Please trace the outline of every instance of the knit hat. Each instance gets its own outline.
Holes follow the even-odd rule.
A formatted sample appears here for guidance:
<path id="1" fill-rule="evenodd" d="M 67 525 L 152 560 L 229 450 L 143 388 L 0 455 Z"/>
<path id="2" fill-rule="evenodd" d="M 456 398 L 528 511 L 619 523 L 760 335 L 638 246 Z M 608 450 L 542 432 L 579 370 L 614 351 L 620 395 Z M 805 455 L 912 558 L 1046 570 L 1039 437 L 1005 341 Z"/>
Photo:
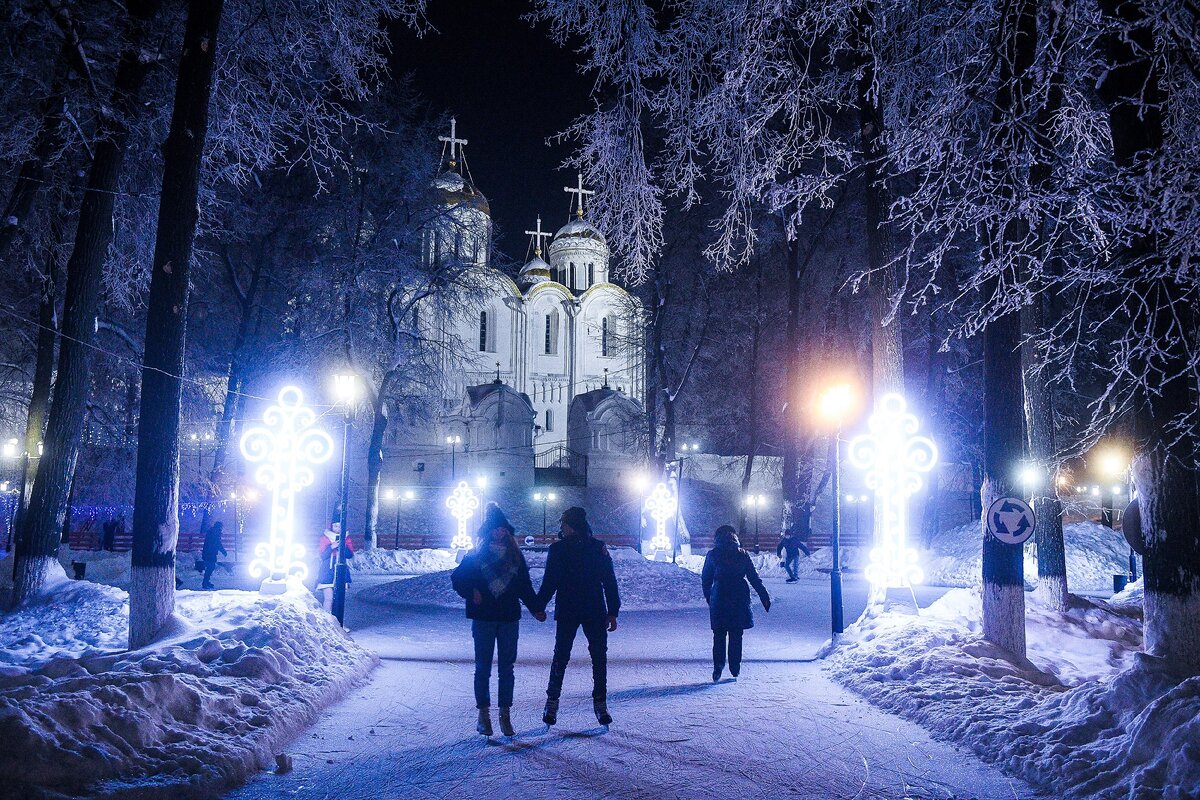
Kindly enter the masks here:
<path id="1" fill-rule="evenodd" d="M 720 547 L 731 547 L 735 549 L 740 549 L 740 542 L 735 529 L 729 525 L 722 525 L 716 531 L 714 535 L 714 545 Z"/>
<path id="2" fill-rule="evenodd" d="M 506 528 L 511 533 L 515 533 L 515 529 L 499 506 L 493 502 L 489 502 L 486 507 L 483 522 L 480 528 L 479 535 L 481 538 L 496 528 Z"/>
<path id="3" fill-rule="evenodd" d="M 561 522 L 566 525 L 585 536 L 592 536 L 592 531 L 587 519 L 585 509 L 576 506 L 566 509 L 561 516 Z"/>

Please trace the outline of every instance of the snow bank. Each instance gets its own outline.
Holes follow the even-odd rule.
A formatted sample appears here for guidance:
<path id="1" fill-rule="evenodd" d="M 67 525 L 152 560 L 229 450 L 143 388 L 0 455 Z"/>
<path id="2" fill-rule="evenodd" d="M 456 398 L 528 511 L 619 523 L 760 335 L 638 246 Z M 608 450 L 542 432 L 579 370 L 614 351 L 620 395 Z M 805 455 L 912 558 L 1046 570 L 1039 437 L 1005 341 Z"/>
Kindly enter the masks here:
<path id="1" fill-rule="evenodd" d="M 362 574 L 385 574 L 420 575 L 454 569 L 457 563 L 455 551 L 447 549 L 394 550 L 378 548 L 356 553 L 354 558 L 348 562 L 354 572 Z"/>
<path id="2" fill-rule="evenodd" d="M 35 602 L 0 618 L 0 642 L 5 656 L 0 672 L 0 764 L 6 790 L 29 797 L 36 791 L 182 797 L 209 796 L 269 764 L 278 748 L 373 668 L 378 660 L 353 642 L 306 592 L 268 598 L 244 591 L 177 592 L 180 635 L 142 650 L 125 651 L 128 596 L 121 590 L 88 582 L 64 582 Z"/>
<path id="3" fill-rule="evenodd" d="M 623 610 L 658 610 L 705 607 L 699 577 L 694 572 L 671 563 L 649 561 L 632 548 L 610 548 Z M 449 569 L 399 581 L 386 583 L 363 590 L 356 596 L 368 602 L 391 605 L 463 608 L 463 600 L 452 589 Z M 539 586 L 543 577 L 546 558 L 546 552 L 533 551 L 525 553 L 535 588 Z"/>
<path id="4" fill-rule="evenodd" d="M 1128 546 L 1120 533 L 1092 521 L 1067 524 L 1064 529 L 1068 585 L 1071 591 L 1084 593 L 1111 592 L 1113 575 L 1128 570 Z M 981 582 L 982 565 L 981 532 L 977 521 L 938 533 L 929 548 L 921 551 L 920 562 L 925 572 L 925 584 L 958 587 L 978 586 Z M 1028 545 L 1024 550 L 1026 584 L 1035 585 L 1037 577 L 1036 550 Z"/>
<path id="5" fill-rule="evenodd" d="M 1140 577 L 1137 581 L 1129 582 L 1123 590 L 1104 601 L 1104 605 L 1118 612 L 1133 616 L 1141 617 L 1143 613 L 1144 595 L 1143 581 Z"/>
<path id="6" fill-rule="evenodd" d="M 845 647 L 837 649 L 828 669 L 832 677 L 877 704 L 923 725 L 940 737 L 966 744 L 978 755 L 1063 798 L 1098 800 L 1150 797 L 1177 800 L 1200 797 L 1200 677 L 1182 681 L 1165 673 L 1156 660 L 1134 651 L 1140 644 L 1140 624 L 1080 599 L 1064 615 L 1049 611 L 1027 595 L 1030 662 L 1016 665 L 979 635 L 980 600 L 977 591 L 952 591 L 917 617 L 888 612 L 852 627 Z"/>

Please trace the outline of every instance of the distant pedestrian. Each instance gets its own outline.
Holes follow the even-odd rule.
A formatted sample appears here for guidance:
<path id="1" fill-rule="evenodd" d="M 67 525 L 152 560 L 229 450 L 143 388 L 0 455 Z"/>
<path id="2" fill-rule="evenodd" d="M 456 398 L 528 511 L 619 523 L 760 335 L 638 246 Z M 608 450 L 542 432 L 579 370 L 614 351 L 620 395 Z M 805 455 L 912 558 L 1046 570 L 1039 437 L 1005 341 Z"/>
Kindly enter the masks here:
<path id="1" fill-rule="evenodd" d="M 728 658 L 729 673 L 736 679 L 740 672 L 744 630 L 754 627 L 750 596 L 750 586 L 755 589 L 765 610 L 769 612 L 771 599 L 756 571 L 749 554 L 742 550 L 734 528 L 724 524 L 716 530 L 714 546 L 706 555 L 702 573 L 702 589 L 710 610 L 710 623 L 713 634 L 713 682 L 719 681 Z"/>
<path id="2" fill-rule="evenodd" d="M 782 535 L 777 547 L 777 557 L 783 558 L 783 565 L 788 575 L 787 582 L 797 582 L 800 554 L 802 550 L 807 557 L 812 554 L 795 529 L 791 528 Z"/>
<path id="3" fill-rule="evenodd" d="M 218 565 L 218 555 L 228 555 L 222 543 L 223 523 L 218 521 L 209 527 L 205 535 L 202 550 L 203 574 L 202 589 L 211 591 L 215 588 L 211 582 L 211 578 Z"/>
<path id="4" fill-rule="evenodd" d="M 318 571 L 316 589 L 323 594 L 323 605 L 326 611 L 332 613 L 333 607 L 333 594 L 335 571 L 341 539 L 341 524 L 334 521 L 322 536 L 318 548 Z M 352 559 L 354 555 L 354 547 L 352 538 L 347 538 L 347 559 Z M 351 576 L 347 573 L 347 584 L 351 583 Z"/>
<path id="5" fill-rule="evenodd" d="M 102 550 L 112 552 L 115 548 L 117 522 L 115 518 L 112 518 L 103 524 L 102 533 Z"/>
<path id="6" fill-rule="evenodd" d="M 514 529 L 501 509 L 496 504 L 489 504 L 477 537 L 477 547 L 467 555 L 450 576 L 454 589 L 466 602 L 466 617 L 471 619 L 475 661 L 474 692 L 478 714 L 477 731 L 484 736 L 492 736 L 489 688 L 493 657 L 498 656 L 499 723 L 502 734 L 508 737 L 515 735 L 511 717 L 515 680 L 514 667 L 517 656 L 521 610 L 520 602 L 540 621 L 547 619 L 531 584 L 528 566 L 514 536 Z"/>
<path id="7" fill-rule="evenodd" d="M 557 629 L 543 721 L 547 726 L 556 724 L 563 681 L 576 633 L 582 627 L 592 662 L 594 711 L 600 725 L 609 725 L 613 721 L 607 707 L 607 635 L 616 630 L 620 602 L 613 564 L 604 542 L 594 538 L 583 507 L 570 507 L 562 515 L 560 521 L 560 540 L 550 546 L 544 578 L 538 594 L 538 606 L 544 609 L 552 598 L 556 598 L 555 619 Z"/>

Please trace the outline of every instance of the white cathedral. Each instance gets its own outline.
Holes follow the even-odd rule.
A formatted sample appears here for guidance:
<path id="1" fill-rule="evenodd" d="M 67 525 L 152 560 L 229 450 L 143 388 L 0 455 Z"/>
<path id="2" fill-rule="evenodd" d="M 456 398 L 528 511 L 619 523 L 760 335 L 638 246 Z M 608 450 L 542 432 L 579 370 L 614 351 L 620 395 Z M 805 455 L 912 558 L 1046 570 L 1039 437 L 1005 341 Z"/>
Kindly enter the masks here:
<path id="1" fill-rule="evenodd" d="M 492 223 L 488 201 L 472 182 L 462 152 L 467 140 L 458 138 L 453 121 L 449 137 L 438 137 L 446 144 L 448 168 L 432 182 L 431 200 L 442 212 L 423 240 L 423 256 L 432 266 L 447 258 L 468 266 L 473 290 L 465 308 L 432 310 L 430 317 L 441 346 L 441 404 L 436 425 L 391 440 L 389 461 L 405 463 L 405 452 L 425 481 L 440 483 L 483 475 L 496 485 L 529 486 L 537 482 L 610 485 L 637 457 L 644 417 L 644 315 L 638 299 L 610 280 L 609 248 L 602 233 L 587 221 L 585 202 L 592 193 L 581 184 L 563 189 L 572 196 L 571 219 L 554 234 L 542 230 L 541 217 L 529 234 L 533 255 L 514 278 L 490 265 Z"/>

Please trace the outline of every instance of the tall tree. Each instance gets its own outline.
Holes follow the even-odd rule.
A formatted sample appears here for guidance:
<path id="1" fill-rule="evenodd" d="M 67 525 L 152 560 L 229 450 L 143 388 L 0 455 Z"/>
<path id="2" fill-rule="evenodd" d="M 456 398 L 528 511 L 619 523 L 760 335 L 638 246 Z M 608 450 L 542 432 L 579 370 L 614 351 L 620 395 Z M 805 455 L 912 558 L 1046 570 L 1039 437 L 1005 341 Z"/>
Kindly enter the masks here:
<path id="1" fill-rule="evenodd" d="M 117 67 L 110 101 L 102 112 L 99 132 L 76 227 L 73 251 L 68 261 L 59 359 L 43 449 L 28 506 L 17 529 L 16 570 L 12 601 L 17 604 L 36 594 L 45 582 L 57 554 L 63 520 L 80 447 L 94 354 L 95 324 L 106 256 L 113 237 L 113 212 L 134 119 L 144 111 L 139 97 L 147 74 L 154 62 L 153 21 L 161 4 L 160 0 L 129 0 L 124 49 Z"/>
<path id="2" fill-rule="evenodd" d="M 143 366 L 135 494 L 129 628 L 130 648 L 135 649 L 154 641 L 173 616 L 175 584 L 175 551 L 178 537 L 179 439 L 181 388 L 183 376 L 190 273 L 197 226 L 201 168 L 208 128 L 208 116 L 223 0 L 189 0 L 170 129 L 164 148 L 164 167 L 146 325 L 146 345 Z"/>

